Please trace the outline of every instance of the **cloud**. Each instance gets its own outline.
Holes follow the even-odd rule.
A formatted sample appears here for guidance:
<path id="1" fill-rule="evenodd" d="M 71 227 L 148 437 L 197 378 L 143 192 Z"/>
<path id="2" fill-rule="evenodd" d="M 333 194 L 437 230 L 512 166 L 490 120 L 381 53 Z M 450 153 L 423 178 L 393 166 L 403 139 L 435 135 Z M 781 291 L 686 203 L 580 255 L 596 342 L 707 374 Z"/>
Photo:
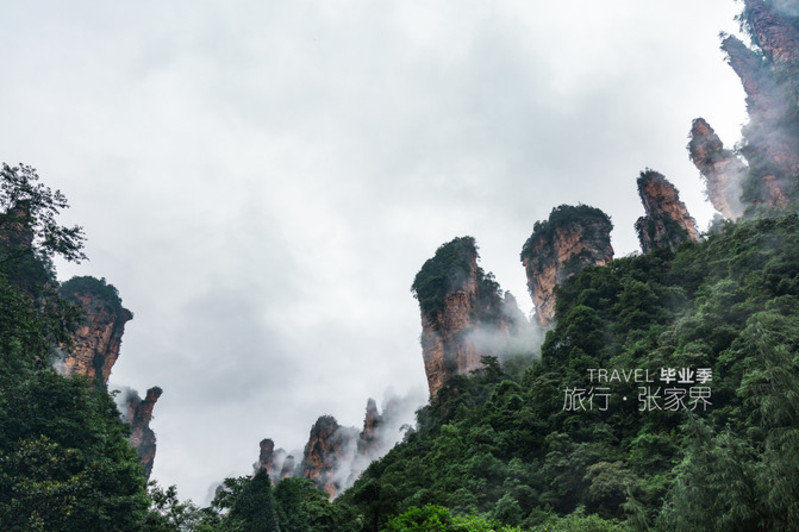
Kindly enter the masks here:
<path id="1" fill-rule="evenodd" d="M 72 205 L 63 222 L 86 227 L 88 264 L 58 264 L 62 280 L 76 274 L 107 277 L 136 316 L 128 325 L 112 380 L 140 389 L 163 387 L 152 425 L 159 439 L 153 477 L 198 501 L 206 500 L 208 487 L 225 476 L 246 474 L 265 434 L 289 448 L 301 448 L 316 417 L 328 411 L 345 426 L 361 426 L 364 402 L 392 385 L 398 392 L 426 385 L 420 352 L 418 307 L 407 290 L 420 266 L 440 244 L 465 233 L 477 237 L 483 262 L 528 312 L 531 307 L 518 254 L 535 221 L 546 217 L 554 204 L 586 202 L 608 211 L 616 225 L 612 242 L 619 256 L 638 248 L 632 225 L 641 211 L 634 184 L 640 169 L 656 166 L 671 180 L 702 227 L 713 214 L 702 198 L 701 183 L 684 150 L 692 118 L 703 115 L 730 145 L 744 119 L 743 92 L 718 50 L 717 31 L 735 32 L 735 4 L 728 0 L 649 2 L 624 1 L 611 8 L 596 2 L 367 2 L 145 1 L 134 4 L 38 1 L 9 5 L 0 24 L 0 65 L 7 74 L 0 90 L 2 160 L 33 164 L 46 183 L 65 192 Z"/>

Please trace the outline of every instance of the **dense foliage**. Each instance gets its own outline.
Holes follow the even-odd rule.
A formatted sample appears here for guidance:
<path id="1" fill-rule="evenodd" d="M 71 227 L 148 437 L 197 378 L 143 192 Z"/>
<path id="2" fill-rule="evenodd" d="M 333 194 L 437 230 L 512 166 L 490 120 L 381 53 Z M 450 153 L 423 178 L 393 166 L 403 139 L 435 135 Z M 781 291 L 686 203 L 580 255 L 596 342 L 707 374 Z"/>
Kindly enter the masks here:
<path id="1" fill-rule="evenodd" d="M 84 379 L 69 379 L 55 373 L 51 366 L 58 348 L 69 345 L 71 333 L 79 322 L 80 312 L 58 295 L 50 259 L 57 254 L 72 261 L 83 258 L 80 228 L 65 228 L 58 225 L 54 216 L 67 204 L 63 196 L 36 182 L 38 178 L 30 167 L 10 168 L 5 164 L 0 171 L 0 204 L 7 209 L 0 217 L 0 529 L 11 531 L 60 531 L 141 530 L 147 518 L 149 504 L 140 464 L 126 439 L 127 427 L 121 422 L 113 399 L 106 393 L 97 391 Z"/>
<path id="2" fill-rule="evenodd" d="M 586 236 L 590 240 L 605 238 L 609 234 L 613 227 L 611 220 L 602 210 L 587 205 L 582 204 L 575 206 L 563 205 L 553 208 L 547 220 L 537 221 L 531 235 L 525 242 L 522 248 L 520 259 L 533 259 L 542 260 L 537 256 L 536 247 L 545 243 L 551 243 L 555 235 L 557 229 L 572 225 L 578 225 L 588 232 Z"/>
<path id="3" fill-rule="evenodd" d="M 63 283 L 60 288 L 59 292 L 62 297 L 69 301 L 76 302 L 76 294 L 89 294 L 97 296 L 97 300 L 101 301 L 117 313 L 120 313 L 122 309 L 122 303 L 117 289 L 112 285 L 107 283 L 105 278 L 100 279 L 90 276 L 76 276 Z"/>
<path id="4" fill-rule="evenodd" d="M 799 517 L 799 413 L 796 399 L 799 374 L 799 215 L 727 224 L 701 244 L 684 244 L 675 252 L 664 250 L 614 261 L 609 267 L 588 267 L 561 287 L 557 305 L 558 325 L 546 335 L 541 362 L 532 365 L 521 379 L 510 378 L 499 364 L 490 361 L 483 371 L 471 378 L 456 377 L 446 384 L 432 404 L 418 412 L 418 430 L 407 435 L 405 441 L 369 468 L 337 504 L 354 506 L 363 517 L 363 530 L 381 530 L 394 515 L 435 503 L 460 516 L 474 512 L 507 525 L 534 529 L 554 518 L 597 519 L 596 529 L 615 529 L 621 521 L 635 529 L 719 530 L 788 529 Z M 564 411 L 567 388 L 591 388 L 589 368 L 640 369 L 658 377 L 662 368 L 708 368 L 712 370 L 710 407 L 639 411 L 639 383 L 612 383 L 608 410 Z"/>
<path id="5" fill-rule="evenodd" d="M 501 310 L 499 298 L 503 295 L 492 273 L 486 273 L 477 264 L 479 257 L 475 239 L 470 236 L 456 238 L 438 248 L 434 256 L 426 261 L 415 277 L 411 290 L 419 302 L 420 308 L 425 315 L 431 316 L 444 309 L 446 294 L 464 287 L 470 282 L 475 282 L 474 292 L 479 301 L 474 301 L 473 307 L 477 312 L 488 313 L 487 315 L 474 316 L 478 320 L 489 320 L 496 319 Z"/>

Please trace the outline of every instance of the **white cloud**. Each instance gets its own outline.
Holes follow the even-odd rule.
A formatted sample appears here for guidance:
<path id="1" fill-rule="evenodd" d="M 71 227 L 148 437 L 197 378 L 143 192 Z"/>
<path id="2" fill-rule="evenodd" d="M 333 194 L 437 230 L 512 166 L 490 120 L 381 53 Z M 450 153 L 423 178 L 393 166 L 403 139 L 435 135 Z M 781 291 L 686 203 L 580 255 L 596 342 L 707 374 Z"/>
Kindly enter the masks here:
<path id="1" fill-rule="evenodd" d="M 637 248 L 632 223 L 642 212 L 634 181 L 645 165 L 659 170 L 675 183 L 702 227 L 711 216 L 685 148 L 692 118 L 704 115 L 729 146 L 737 140 L 744 107 L 742 90 L 718 49 L 717 31 L 735 31 L 736 4 L 727 0 L 652 2 L 476 2 L 341 1 L 333 2 L 148 2 L 104 4 L 95 2 L 24 2 L 8 7 L 0 24 L 0 66 L 5 74 L 0 93 L 2 160 L 33 164 L 47 183 L 64 191 L 73 205 L 64 220 L 86 226 L 90 264 L 62 266 L 62 278 L 76 273 L 107 277 L 136 316 L 129 324 L 113 380 L 142 390 L 157 384 L 165 390 L 154 412 L 158 446 L 153 476 L 163 484 L 178 483 L 181 494 L 205 502 L 208 486 L 227 475 L 248 473 L 262 437 L 272 437 L 279 447 L 301 448 L 317 415 L 329 412 L 344 425 L 361 426 L 366 397 L 380 397 L 390 385 L 398 392 L 426 386 L 418 342 L 420 318 L 409 288 L 416 271 L 441 243 L 466 233 L 476 236 L 486 268 L 530 310 L 518 253 L 534 224 L 559 203 L 585 202 L 606 210 L 614 219 L 617 256 Z"/>

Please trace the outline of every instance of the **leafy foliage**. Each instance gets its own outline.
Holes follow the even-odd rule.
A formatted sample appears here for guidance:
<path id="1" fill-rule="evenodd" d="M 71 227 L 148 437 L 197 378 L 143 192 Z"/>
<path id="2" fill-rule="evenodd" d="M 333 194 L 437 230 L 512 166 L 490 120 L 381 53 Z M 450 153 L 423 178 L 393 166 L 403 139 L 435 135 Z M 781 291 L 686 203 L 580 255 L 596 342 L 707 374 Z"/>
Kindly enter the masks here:
<path id="1" fill-rule="evenodd" d="M 726 224 L 701 244 L 685 243 L 674 251 L 663 249 L 642 256 L 622 258 L 605 267 L 587 267 L 560 287 L 557 305 L 557 326 L 546 334 L 541 361 L 530 366 L 521 378 L 514 378 L 494 360 L 472 378 L 456 377 L 447 382 L 432 403 L 418 411 L 418 428 L 381 460 L 372 464 L 357 483 L 335 502 L 353 508 L 362 516 L 362 530 L 379 531 L 400 514 L 442 516 L 441 512 L 418 513 L 429 505 L 445 508 L 453 517 L 474 512 L 505 525 L 531 529 L 590 529 L 592 519 L 598 531 L 630 527 L 686 530 L 787 529 L 797 519 L 799 435 L 799 361 L 799 215 L 786 214 L 781 217 Z M 589 368 L 639 368 L 654 373 L 666 367 L 712 367 L 712 407 L 705 411 L 639 411 L 637 401 L 613 401 L 607 411 L 564 412 L 564 389 L 587 383 Z M 620 383 L 613 391 L 634 398 L 639 394 L 635 383 Z"/>
<path id="2" fill-rule="evenodd" d="M 534 225 L 533 233 L 524 243 L 521 253 L 521 260 L 536 258 L 536 245 L 540 242 L 551 242 L 557 229 L 569 225 L 578 225 L 589 231 L 588 238 L 596 238 L 602 235 L 609 234 L 613 226 L 609 217 L 602 210 L 583 204 L 575 206 L 563 205 L 553 208 L 547 220 L 543 221 L 537 221 Z"/>
<path id="3" fill-rule="evenodd" d="M 84 378 L 69 379 L 55 373 L 50 365 L 59 347 L 67 345 L 80 317 L 77 309 L 58 296 L 50 260 L 57 253 L 69 260 L 82 260 L 82 236 L 79 228 L 67 229 L 56 224 L 55 215 L 68 204 L 61 194 L 35 182 L 39 178 L 30 167 L 10 168 L 5 164 L 0 172 L 0 202 L 7 212 L 0 214 L 0 529 L 14 531 L 140 530 L 148 517 L 148 502 L 143 474 L 135 454 L 126 440 L 127 430 L 111 397 L 94 389 Z"/>

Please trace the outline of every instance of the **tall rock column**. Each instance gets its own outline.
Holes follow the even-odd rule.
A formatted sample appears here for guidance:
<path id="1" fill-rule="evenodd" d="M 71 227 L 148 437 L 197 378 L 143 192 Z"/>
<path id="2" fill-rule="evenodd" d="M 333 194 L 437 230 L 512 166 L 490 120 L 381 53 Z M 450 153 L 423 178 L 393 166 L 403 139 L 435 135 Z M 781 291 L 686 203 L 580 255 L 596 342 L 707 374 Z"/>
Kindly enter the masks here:
<path id="1" fill-rule="evenodd" d="M 312 480 L 318 488 L 323 490 L 332 498 L 336 497 L 346 479 L 341 477 L 347 474 L 340 466 L 344 460 L 353 456 L 356 446 L 357 430 L 353 428 L 341 427 L 333 416 L 320 416 L 311 429 L 308 442 L 305 447 L 302 468 L 303 476 Z"/>
<path id="2" fill-rule="evenodd" d="M 744 212 L 744 206 L 740 199 L 742 194 L 742 182 L 746 175 L 748 169 L 744 162 L 730 150 L 725 149 L 721 140 L 710 125 L 701 117 L 693 120 L 688 148 L 691 160 L 697 168 L 704 179 L 708 198 L 715 209 L 728 219 L 735 220 L 741 217 Z"/>
<path id="3" fill-rule="evenodd" d="M 775 207 L 785 206 L 795 197 L 799 178 L 799 121 L 796 116 L 799 102 L 799 87 L 795 80 L 799 71 L 799 31 L 768 4 L 760 0 L 746 0 L 743 18 L 759 51 L 750 49 L 736 37 L 730 35 L 723 40 L 722 48 L 728 55 L 728 62 L 741 80 L 746 96 L 747 109 L 750 120 L 744 131 L 744 141 L 741 152 L 748 162 L 750 170 L 743 188 L 745 203 Z"/>
<path id="4" fill-rule="evenodd" d="M 684 203 L 680 201 L 678 191 L 663 175 L 651 170 L 647 170 L 641 173 L 637 181 L 639 194 L 646 212 L 646 216 L 639 218 L 635 225 L 643 253 L 659 248 L 668 248 L 674 250 L 681 243 L 685 241 L 698 242 L 700 238 L 695 222 L 688 212 Z"/>
<path id="5" fill-rule="evenodd" d="M 521 253 L 521 260 L 524 266 L 531 297 L 536 309 L 536 316 L 541 326 L 551 326 L 555 318 L 555 287 L 585 267 L 591 265 L 605 266 L 611 262 L 613 257 L 613 249 L 610 242 L 610 232 L 613 227 L 609 217 L 601 210 L 585 205 L 573 206 L 561 205 L 551 212 L 548 220 L 536 222 L 532 235 L 526 240 Z"/>
<path id="6" fill-rule="evenodd" d="M 64 298 L 79 305 L 85 314 L 85 321 L 73 336 L 74 347 L 67 353 L 62 362 L 64 371 L 68 375 L 83 375 L 89 377 L 99 387 L 105 389 L 112 368 L 118 358 L 126 323 L 133 318 L 132 313 L 123 306 L 115 288 L 104 281 L 89 277 L 75 277 L 62 285 L 61 293 Z"/>
<path id="7" fill-rule="evenodd" d="M 126 412 L 131 431 L 129 439 L 131 446 L 136 450 L 144 471 L 145 477 L 149 478 L 152 470 L 156 449 L 156 437 L 149 425 L 155 404 L 162 393 L 161 387 L 154 387 L 147 390 L 145 398 L 141 399 L 135 392 L 128 395 L 126 399 Z"/>
<path id="8" fill-rule="evenodd" d="M 795 65 L 799 60 L 799 30 L 780 14 L 778 9 L 761 0 L 745 0 L 745 8 L 743 17 L 752 30 L 754 40 L 771 62 L 777 65 L 791 64 Z"/>
<path id="9" fill-rule="evenodd" d="M 78 305 L 85 314 L 84 324 L 73 334 L 73 345 L 60 362 L 60 370 L 67 375 L 83 375 L 92 380 L 97 388 L 107 391 L 108 380 L 112 369 L 119 356 L 125 324 L 133 318 L 133 314 L 123 306 L 115 287 L 100 279 L 88 277 L 73 277 L 61 286 L 60 293 L 66 300 Z M 121 414 L 122 420 L 130 424 L 131 431 L 129 442 L 137 452 L 146 477 L 150 476 L 156 450 L 156 438 L 149 425 L 155 403 L 162 393 L 161 387 L 153 387 L 148 390 L 145 398 L 141 399 L 136 391 L 129 391 Z"/>
<path id="10" fill-rule="evenodd" d="M 503 294 L 491 274 L 485 274 L 477 264 L 478 255 L 474 237 L 459 237 L 439 247 L 434 256 L 426 261 L 415 278 L 412 289 L 420 305 L 422 331 L 421 340 L 425 368 L 431 398 L 435 396 L 446 381 L 454 375 L 466 375 L 482 366 L 481 356 L 497 356 L 503 338 L 508 339 L 513 332 L 527 324 L 511 296 Z"/>

